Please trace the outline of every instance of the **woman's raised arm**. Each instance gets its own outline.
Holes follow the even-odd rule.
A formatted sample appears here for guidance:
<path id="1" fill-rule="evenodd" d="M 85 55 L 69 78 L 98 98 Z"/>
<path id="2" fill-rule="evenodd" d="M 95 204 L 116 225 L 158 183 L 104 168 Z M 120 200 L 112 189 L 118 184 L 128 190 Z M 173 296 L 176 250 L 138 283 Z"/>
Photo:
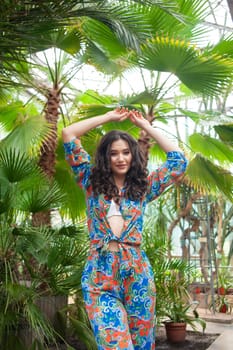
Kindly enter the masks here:
<path id="1" fill-rule="evenodd" d="M 106 114 L 83 120 L 80 121 L 72 124 L 62 130 L 62 137 L 64 142 L 68 142 L 75 138 L 79 138 L 80 137 L 89 131 L 101 125 L 111 121 L 122 121 L 126 119 L 128 115 L 129 111 L 123 108 L 118 108 L 114 110 L 106 113 Z"/>
<path id="2" fill-rule="evenodd" d="M 129 113 L 129 117 L 132 123 L 134 124 L 145 131 L 149 136 L 153 138 L 166 153 L 172 151 L 181 151 L 179 147 L 174 143 L 170 140 L 157 129 L 152 126 L 149 122 L 149 121 L 144 118 L 140 112 L 136 111 L 130 111 Z"/>

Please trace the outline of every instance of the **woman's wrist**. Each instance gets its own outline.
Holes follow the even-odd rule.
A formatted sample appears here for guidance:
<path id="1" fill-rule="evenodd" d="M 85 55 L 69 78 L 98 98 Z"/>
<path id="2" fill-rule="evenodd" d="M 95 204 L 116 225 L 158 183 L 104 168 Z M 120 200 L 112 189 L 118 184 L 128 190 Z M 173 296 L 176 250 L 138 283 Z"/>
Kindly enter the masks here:
<path id="1" fill-rule="evenodd" d="M 104 117 L 102 119 L 104 122 L 105 123 L 112 121 L 112 119 L 111 112 L 109 112 L 105 113 L 102 117 Z"/>

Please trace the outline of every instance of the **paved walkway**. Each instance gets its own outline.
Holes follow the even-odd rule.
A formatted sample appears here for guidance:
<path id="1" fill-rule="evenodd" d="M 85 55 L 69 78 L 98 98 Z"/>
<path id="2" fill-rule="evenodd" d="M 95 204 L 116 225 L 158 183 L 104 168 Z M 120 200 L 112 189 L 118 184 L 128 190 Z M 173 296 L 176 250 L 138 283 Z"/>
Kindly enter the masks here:
<path id="1" fill-rule="evenodd" d="M 206 333 L 219 333 L 220 335 L 210 346 L 207 350 L 233 350 L 233 313 L 229 314 L 217 313 L 213 314 L 207 309 L 198 309 L 199 316 L 206 320 Z"/>

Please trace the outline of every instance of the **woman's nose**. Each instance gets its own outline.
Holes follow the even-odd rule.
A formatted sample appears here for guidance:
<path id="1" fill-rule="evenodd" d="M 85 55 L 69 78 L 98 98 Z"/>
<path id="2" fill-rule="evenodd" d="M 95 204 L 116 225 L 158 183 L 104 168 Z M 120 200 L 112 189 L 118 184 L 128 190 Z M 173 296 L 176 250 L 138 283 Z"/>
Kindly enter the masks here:
<path id="1" fill-rule="evenodd" d="M 119 153 L 118 156 L 118 160 L 120 160 L 120 161 L 124 159 L 124 155 L 121 153 Z"/>

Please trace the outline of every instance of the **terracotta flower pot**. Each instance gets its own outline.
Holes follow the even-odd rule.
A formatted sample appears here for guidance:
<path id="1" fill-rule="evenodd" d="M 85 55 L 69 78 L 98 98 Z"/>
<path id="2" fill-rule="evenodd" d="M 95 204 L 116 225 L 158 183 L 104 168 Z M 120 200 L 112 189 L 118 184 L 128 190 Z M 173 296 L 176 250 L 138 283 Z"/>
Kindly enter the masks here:
<path id="1" fill-rule="evenodd" d="M 184 342 L 186 337 L 186 323 L 180 323 L 170 322 L 166 322 L 165 325 L 166 333 L 168 341 L 173 343 L 177 343 Z"/>
<path id="2" fill-rule="evenodd" d="M 219 287 L 218 290 L 218 294 L 221 295 L 225 295 L 226 293 L 226 291 L 224 287 Z"/>
<path id="3" fill-rule="evenodd" d="M 194 291 L 196 295 L 197 294 L 200 294 L 201 292 L 201 288 L 200 287 L 196 287 Z"/>
<path id="4" fill-rule="evenodd" d="M 227 311 L 227 306 L 228 305 L 224 304 L 220 306 L 222 307 L 219 308 L 219 312 L 224 313 L 228 312 Z"/>

